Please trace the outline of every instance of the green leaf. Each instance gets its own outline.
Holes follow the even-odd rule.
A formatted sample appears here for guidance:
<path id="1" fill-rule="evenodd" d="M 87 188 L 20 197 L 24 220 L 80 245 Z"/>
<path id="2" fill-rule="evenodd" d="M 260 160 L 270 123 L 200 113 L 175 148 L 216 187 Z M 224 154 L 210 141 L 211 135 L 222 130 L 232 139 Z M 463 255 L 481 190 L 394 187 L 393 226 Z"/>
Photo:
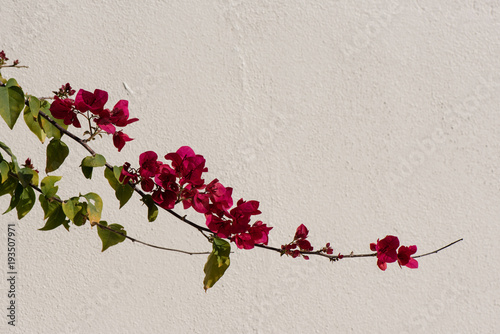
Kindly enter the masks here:
<path id="1" fill-rule="evenodd" d="M 22 191 L 23 193 L 24 187 L 19 183 L 18 183 L 11 198 L 11 201 L 9 206 L 5 212 L 2 214 L 5 214 L 9 212 L 17 206 L 21 197 Z"/>
<path id="2" fill-rule="evenodd" d="M 94 155 L 96 156 L 89 156 L 85 157 L 82 161 L 81 166 L 90 167 L 101 167 L 105 165 L 106 164 L 106 160 L 105 157 L 99 154 Z"/>
<path id="3" fill-rule="evenodd" d="M 116 190 L 120 185 L 119 181 L 118 181 L 113 172 L 108 168 L 106 168 L 104 172 L 104 175 L 111 187 L 116 191 Z"/>
<path id="4" fill-rule="evenodd" d="M 40 121 L 43 128 L 48 138 L 52 138 L 59 139 L 63 136 L 62 135 L 59 129 L 53 125 L 46 119 L 43 117 L 39 117 Z M 50 111 L 50 104 L 46 101 L 41 101 L 41 106 L 40 104 L 41 111 L 51 118 L 53 120 L 59 125 L 63 128 L 66 129 L 68 128 L 68 125 L 64 124 L 64 121 L 60 119 L 55 119 L 52 115 Z"/>
<path id="5" fill-rule="evenodd" d="M 91 167 L 81 166 L 82 172 L 85 177 L 85 178 L 90 179 L 92 178 L 93 168 L 94 167 Z"/>
<path id="6" fill-rule="evenodd" d="M 213 242 L 213 248 L 212 252 L 208 257 L 208 259 L 204 267 L 205 277 L 203 282 L 205 291 L 213 286 L 224 274 L 226 270 L 230 264 L 229 253 L 230 255 L 230 244 L 226 241 L 220 238 L 214 237 Z"/>
<path id="7" fill-rule="evenodd" d="M 120 206 L 120 210 L 129 200 L 132 197 L 134 190 L 129 184 L 125 184 L 123 185 L 122 185 L 116 190 L 115 195 L 118 200 L 119 200 Z"/>
<path id="8" fill-rule="evenodd" d="M 0 148 L 1 148 L 11 156 L 12 163 L 14 167 L 14 172 L 17 174 L 19 172 L 20 168 L 18 164 L 16 156 L 14 155 L 10 149 L 5 143 L 1 142 L 0 143 Z"/>
<path id="9" fill-rule="evenodd" d="M 43 227 L 38 230 L 46 231 L 54 229 L 61 225 L 65 223 L 66 219 L 65 220 L 66 217 L 64 213 L 62 208 L 61 203 L 57 202 L 57 206 L 50 215 L 44 227 Z"/>
<path id="10" fill-rule="evenodd" d="M 90 222 L 91 225 L 93 226 L 100 221 L 100 219 L 102 211 L 103 204 L 102 200 L 98 194 L 94 193 L 89 193 L 85 195 L 82 196 L 87 199 L 87 208 L 88 218 Z"/>
<path id="11" fill-rule="evenodd" d="M 131 197 L 133 193 L 134 189 L 128 184 L 124 184 L 120 183 L 116 176 L 116 173 L 108 168 L 106 168 L 104 172 L 105 177 L 110 185 L 115 191 L 115 197 L 119 200 L 121 209 L 128 201 Z M 116 167 L 115 165 L 114 169 L 116 168 L 121 171 L 121 167 Z"/>
<path id="12" fill-rule="evenodd" d="M 96 156 L 90 156 L 86 157 L 83 159 L 81 164 L 82 172 L 87 179 L 91 179 L 94 166 L 95 167 L 101 167 L 105 165 L 106 163 L 105 157 L 99 154 L 94 155 Z"/>
<path id="13" fill-rule="evenodd" d="M 0 175 L 1 175 L 0 179 L 0 183 L 6 182 L 4 181 L 7 180 L 9 173 L 9 171 L 10 169 L 8 164 L 7 161 L 3 160 L 5 161 L 0 162 Z"/>
<path id="14" fill-rule="evenodd" d="M 118 182 L 120 182 L 120 184 L 124 184 L 118 180 L 120 180 L 121 172 L 123 168 L 123 166 L 114 166 L 113 168 L 113 172 L 115 177 Z"/>
<path id="15" fill-rule="evenodd" d="M 14 78 L 11 78 L 7 81 L 6 86 L 7 87 L 17 87 L 19 86 L 17 82 Z"/>
<path id="16" fill-rule="evenodd" d="M 26 187 L 23 191 L 20 198 L 19 202 L 16 207 L 18 218 L 19 220 L 23 218 L 32 208 L 35 204 L 36 198 L 34 191 L 31 187 Z"/>
<path id="17" fill-rule="evenodd" d="M 38 116 L 33 116 L 32 110 L 28 106 L 24 109 L 23 116 L 25 122 L 28 127 L 38 138 L 43 144 L 45 142 L 46 136 L 45 132 L 42 128 L 38 120 Z"/>
<path id="18" fill-rule="evenodd" d="M 5 194 L 10 194 L 12 195 L 16 188 L 19 182 L 16 178 L 12 177 L 9 177 L 6 181 L 1 184 L 0 185 L 0 196 L 7 195 Z"/>
<path id="19" fill-rule="evenodd" d="M 76 203 L 74 202 L 78 202 L 78 198 L 76 197 L 74 197 L 62 203 L 62 207 L 63 211 L 67 217 L 71 220 L 73 220 L 78 211 L 80 211 L 81 207 L 79 207 L 75 206 Z"/>
<path id="20" fill-rule="evenodd" d="M 34 118 L 38 118 L 38 116 L 40 108 L 40 100 L 34 96 L 30 96 L 29 99 L 29 108 Z"/>
<path id="21" fill-rule="evenodd" d="M 52 215 L 52 214 L 59 205 L 60 207 L 60 203 L 56 201 L 52 200 L 48 200 L 44 195 L 39 195 L 39 201 L 42 208 L 44 212 L 44 219 L 46 219 L 50 216 Z M 55 196 L 55 198 L 60 198 L 57 196 Z"/>
<path id="22" fill-rule="evenodd" d="M 47 147 L 46 162 L 46 167 L 45 172 L 48 173 L 54 171 L 59 168 L 69 154 L 69 149 L 65 143 L 60 140 L 53 138 Z"/>
<path id="23" fill-rule="evenodd" d="M 148 220 L 149 222 L 153 222 L 157 218 L 158 214 L 158 208 L 156 204 L 152 198 L 151 195 L 145 195 L 141 200 L 147 205 L 148 209 Z"/>
<path id="24" fill-rule="evenodd" d="M 79 226 L 83 225 L 86 221 L 87 208 L 88 204 L 86 203 L 79 203 L 79 197 L 75 197 L 63 202 L 62 207 L 65 214 L 75 225 Z"/>
<path id="25" fill-rule="evenodd" d="M 0 87 L 0 114 L 7 124 L 11 130 L 16 122 L 20 114 L 24 107 L 24 94 L 21 88 L 17 86 L 17 82 L 13 79 L 9 79 L 6 86 Z"/>
<path id="26" fill-rule="evenodd" d="M 81 209 L 77 212 L 72 221 L 76 226 L 80 226 L 84 225 L 87 219 L 88 205 L 88 204 L 84 202 L 82 203 L 78 203 L 76 206 L 77 210 L 79 208 Z"/>
<path id="27" fill-rule="evenodd" d="M 112 232 L 107 229 L 102 228 L 98 225 L 98 234 L 102 242 L 102 252 L 103 252 L 110 247 L 122 242 L 126 239 L 126 232 L 122 226 L 118 224 L 112 224 L 108 226 L 106 221 L 102 221 L 98 224 L 108 227 L 113 230 Z M 113 231 L 119 232 L 117 233 L 113 232 Z"/>
<path id="28" fill-rule="evenodd" d="M 39 176 L 38 178 L 38 173 L 32 169 L 28 168 L 21 168 L 17 174 L 19 179 L 24 187 L 29 187 L 30 184 L 37 186 L 38 186 Z"/>
<path id="29" fill-rule="evenodd" d="M 62 177 L 60 176 L 47 176 L 42 179 L 41 186 L 41 190 L 43 194 L 44 195 L 48 198 L 53 197 L 57 193 L 58 187 L 59 186 L 54 186 L 55 183 L 62 179 Z"/>

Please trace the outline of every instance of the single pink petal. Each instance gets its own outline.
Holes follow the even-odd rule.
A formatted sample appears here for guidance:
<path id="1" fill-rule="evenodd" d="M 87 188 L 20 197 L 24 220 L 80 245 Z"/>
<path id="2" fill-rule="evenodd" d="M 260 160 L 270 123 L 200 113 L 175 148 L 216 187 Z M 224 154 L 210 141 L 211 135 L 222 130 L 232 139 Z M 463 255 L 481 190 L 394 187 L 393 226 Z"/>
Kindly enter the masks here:
<path id="1" fill-rule="evenodd" d="M 91 111 L 93 111 L 102 110 L 108 99 L 108 93 L 105 91 L 98 89 L 97 88 L 94 92 L 94 95 L 95 99 L 92 105 L 92 107 Z"/>
<path id="2" fill-rule="evenodd" d="M 118 148 L 119 153 L 123 148 L 126 142 L 129 141 L 134 140 L 121 131 L 120 131 L 113 133 L 113 143 L 116 148 Z"/>
<path id="3" fill-rule="evenodd" d="M 116 131 L 116 129 L 114 125 L 110 123 L 99 123 L 96 121 L 97 124 L 99 128 L 100 128 L 109 134 L 114 134 Z"/>
<path id="4" fill-rule="evenodd" d="M 410 258 L 409 262 L 405 265 L 409 268 L 413 269 L 417 269 L 418 267 L 418 261 L 412 258 Z"/>
<path id="5" fill-rule="evenodd" d="M 194 157 L 195 155 L 193 149 L 188 146 L 182 146 L 175 152 L 181 157 L 179 158 L 183 159 L 186 157 Z"/>
<path id="6" fill-rule="evenodd" d="M 238 248 L 243 249 L 250 249 L 254 248 L 254 242 L 250 234 L 246 233 L 242 233 L 233 237 L 236 244 Z"/>
<path id="7" fill-rule="evenodd" d="M 377 260 L 377 266 L 383 271 L 385 271 L 387 268 L 387 263 L 385 262 L 380 261 L 382 260 Z"/>

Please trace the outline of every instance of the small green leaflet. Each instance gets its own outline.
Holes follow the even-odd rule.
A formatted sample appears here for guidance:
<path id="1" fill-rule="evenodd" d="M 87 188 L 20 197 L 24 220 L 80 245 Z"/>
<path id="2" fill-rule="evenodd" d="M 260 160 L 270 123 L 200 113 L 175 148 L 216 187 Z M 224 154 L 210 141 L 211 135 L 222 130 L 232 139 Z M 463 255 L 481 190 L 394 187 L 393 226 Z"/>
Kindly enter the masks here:
<path id="1" fill-rule="evenodd" d="M 35 204 L 36 198 L 34 191 L 31 187 L 28 187 L 24 188 L 19 200 L 19 202 L 16 207 L 18 219 L 22 219 L 32 208 Z"/>
<path id="2" fill-rule="evenodd" d="M 38 230 L 46 231 L 54 229 L 60 226 L 61 225 L 67 225 L 66 222 L 66 216 L 63 211 L 61 204 L 62 203 L 56 202 L 55 203 L 56 208 L 52 210 L 52 212 L 48 218 L 48 219 L 44 227 L 43 227 Z"/>
<path id="3" fill-rule="evenodd" d="M 33 116 L 33 114 L 30 108 L 31 107 L 26 106 L 23 113 L 23 117 L 28 128 L 37 136 L 42 143 L 44 143 L 46 136 L 45 132 L 42 128 L 41 125 L 38 120 L 38 116 Z"/>
<path id="4" fill-rule="evenodd" d="M 59 168 L 69 154 L 69 148 L 65 143 L 58 139 L 53 138 L 47 147 L 46 158 L 46 167 L 45 172 L 48 173 L 54 171 Z"/>
<path id="5" fill-rule="evenodd" d="M 94 155 L 96 156 L 88 156 L 83 159 L 81 163 L 81 166 L 90 167 L 101 167 L 105 165 L 106 164 L 106 160 L 105 157 L 99 154 Z"/>
<path id="6" fill-rule="evenodd" d="M 24 107 L 24 93 L 17 83 L 15 79 L 9 79 L 6 86 L 0 87 L 0 115 L 5 121 L 11 130 L 13 128 L 20 114 Z"/>
<path id="7" fill-rule="evenodd" d="M 88 204 L 87 205 L 88 218 L 91 225 L 92 226 L 93 226 L 100 221 L 103 205 L 103 203 L 101 197 L 97 194 L 92 192 L 82 196 L 87 199 Z"/>
<path id="8" fill-rule="evenodd" d="M 113 171 L 108 168 L 105 169 L 104 174 L 105 177 L 108 181 L 110 185 L 115 191 L 115 197 L 119 200 L 121 209 L 128 201 L 131 197 L 133 193 L 134 189 L 128 184 L 124 184 L 120 183 L 116 175 L 120 175 L 120 173 L 113 172 L 117 170 L 121 171 L 121 168 L 115 166 Z"/>
<path id="9" fill-rule="evenodd" d="M 58 187 L 59 186 L 54 186 L 55 183 L 59 181 L 63 177 L 59 176 L 47 176 L 42 179 L 41 186 L 42 193 L 48 198 L 53 197 L 57 193 Z"/>
<path id="10" fill-rule="evenodd" d="M 108 225 L 106 221 L 101 221 L 99 224 L 107 227 L 119 233 L 116 233 L 107 229 L 102 228 L 98 225 L 97 230 L 98 228 L 98 234 L 102 242 L 102 252 L 103 252 L 110 247 L 122 242 L 126 239 L 126 232 L 122 226 L 118 224 L 114 224 Z"/>
<path id="11" fill-rule="evenodd" d="M 204 267 L 205 277 L 203 282 L 205 291 L 213 286 L 224 274 L 230 264 L 230 260 L 229 256 L 230 252 L 230 244 L 226 241 L 220 238 L 214 237 L 213 242 L 213 248 L 212 252 L 208 257 L 207 261 Z"/>
<path id="12" fill-rule="evenodd" d="M 146 195 L 140 200 L 143 201 L 145 203 L 148 208 L 148 220 L 149 222 L 153 222 L 157 218 L 158 214 L 158 208 L 151 195 Z"/>

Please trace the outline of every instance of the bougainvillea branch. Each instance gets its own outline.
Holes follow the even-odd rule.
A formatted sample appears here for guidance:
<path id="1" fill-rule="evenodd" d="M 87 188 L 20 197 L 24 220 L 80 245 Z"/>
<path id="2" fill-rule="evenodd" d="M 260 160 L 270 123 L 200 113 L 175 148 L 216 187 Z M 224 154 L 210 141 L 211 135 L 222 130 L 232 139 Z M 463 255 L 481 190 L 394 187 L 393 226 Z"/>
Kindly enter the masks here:
<path id="1" fill-rule="evenodd" d="M 188 146 L 183 146 L 176 151 L 164 155 L 166 162 L 160 160 L 157 152 L 147 151 L 139 156 L 138 167 L 134 168 L 131 163 L 126 162 L 121 166 L 113 166 L 107 162 L 105 157 L 92 149 L 88 143 L 104 135 L 111 135 L 114 147 L 120 152 L 127 143 L 133 140 L 120 129 L 139 120 L 129 117 L 128 101 L 120 100 L 110 109 L 106 108 L 108 93 L 97 88 L 92 92 L 81 89 L 76 92 L 69 83 L 62 86 L 52 98 L 40 98 L 25 94 L 15 79 L 4 79 L 0 74 L 0 114 L 11 130 L 21 113 L 29 129 L 44 143 L 45 139 L 51 138 L 47 148 L 46 174 L 52 173 L 62 165 L 69 153 L 69 147 L 60 139 L 65 135 L 78 143 L 89 152 L 90 156 L 84 157 L 80 166 L 85 177 L 91 179 L 94 168 L 104 167 L 104 176 L 114 190 L 121 209 L 136 191 L 148 210 L 147 218 L 150 222 L 156 219 L 160 207 L 184 223 L 198 230 L 212 245 L 212 252 L 191 252 L 153 245 L 128 236 L 123 226 L 101 220 L 103 201 L 97 193 L 80 194 L 64 200 L 57 195 L 58 187 L 54 185 L 62 177 L 48 175 L 39 182 L 39 173 L 28 158 L 22 169 L 8 146 L 0 141 L 0 148 L 11 157 L 10 162 L 0 156 L 0 195 L 11 194 L 11 202 L 6 212 L 16 209 L 19 219 L 23 218 L 32 208 L 36 200 L 34 190 L 40 193 L 38 198 L 44 212 L 45 226 L 40 230 L 51 230 L 63 225 L 68 231 L 71 224 L 82 227 L 88 220 L 91 226 L 97 226 L 97 232 L 103 243 L 102 251 L 127 239 L 150 247 L 192 255 L 199 254 L 210 254 L 204 269 L 205 274 L 204 285 L 205 290 L 213 286 L 229 267 L 230 241 L 240 249 L 262 248 L 294 258 L 301 257 L 307 260 L 312 256 L 319 256 L 335 261 L 345 258 L 376 257 L 378 267 L 385 272 L 388 263 L 398 262 L 399 267 L 418 268 L 417 259 L 440 251 L 462 240 L 458 240 L 432 252 L 416 255 L 417 245 L 401 246 L 398 237 L 389 235 L 369 245 L 373 253 L 365 254 L 335 254 L 330 243 L 315 249 L 308 239 L 309 231 L 305 225 L 299 225 L 292 240 L 278 248 L 268 245 L 269 233 L 273 228 L 260 220 L 252 221 L 254 217 L 261 214 L 258 201 L 241 199 L 233 202 L 233 188 L 224 186 L 217 178 L 205 183 L 204 175 L 208 170 L 205 166 L 205 159 Z M 174 207 L 182 204 L 184 209 L 191 209 L 204 217 L 206 226 L 199 225 L 174 211 Z M 81 118 L 87 119 L 88 129 L 82 134 L 88 138 L 81 138 L 68 130 L 69 126 L 82 128 Z M 0 67 L 21 67 L 16 60 L 11 66 L 6 63 L 7 59 L 3 50 L 0 54 Z"/>
<path id="2" fill-rule="evenodd" d="M 314 251 L 308 250 L 311 246 L 307 240 L 307 246 L 298 249 L 295 257 L 300 254 L 301 255 L 307 257 L 311 255 L 315 255 L 327 258 L 332 261 L 336 261 L 345 258 L 354 258 L 373 257 L 377 256 L 377 253 L 361 254 L 347 254 L 329 255 L 328 251 L 322 250 Z M 40 115 L 49 121 L 63 133 L 67 135 L 85 148 L 90 153 L 94 156 L 97 154 L 86 142 L 66 129 L 60 126 L 57 122 L 53 120 L 47 115 L 40 111 Z M 212 233 L 212 231 L 189 220 L 185 216 L 181 216 L 171 209 L 162 208 L 167 212 L 183 222 L 201 231 Z M 261 248 L 278 252 L 283 255 L 287 253 L 282 249 L 262 244 L 257 244 L 254 246 Z M 432 254 L 434 254 L 462 240 L 463 239 L 459 239 L 450 244 L 432 252 L 420 255 L 414 256 L 411 258 L 418 258 Z M 153 245 L 154 248 L 170 250 L 188 254 L 208 254 L 205 252 L 196 253 L 170 249 Z M 136 185 L 129 181 L 129 183 L 133 188 L 142 198 L 147 197 L 145 193 L 139 189 Z M 127 237 L 130 240 L 149 246 L 147 243 Z M 113 167 L 108 163 L 104 164 L 108 169 L 113 170 Z M 307 233 L 303 231 L 303 241 L 307 236 L 308 232 L 306 228 Z M 302 230 L 306 227 L 302 225 L 300 227 Z M 110 230 L 114 232 L 120 233 L 113 230 Z M 325 247 L 328 248 L 329 244 Z"/>

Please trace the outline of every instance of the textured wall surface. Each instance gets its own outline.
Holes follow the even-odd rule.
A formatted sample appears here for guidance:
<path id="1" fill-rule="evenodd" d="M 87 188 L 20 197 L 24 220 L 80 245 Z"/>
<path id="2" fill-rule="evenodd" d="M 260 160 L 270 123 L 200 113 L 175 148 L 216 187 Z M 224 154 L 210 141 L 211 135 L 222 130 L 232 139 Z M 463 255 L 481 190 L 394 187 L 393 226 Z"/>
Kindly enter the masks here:
<path id="1" fill-rule="evenodd" d="M 233 197 L 260 200 L 263 220 L 273 226 L 269 244 L 278 246 L 289 241 L 300 223 L 307 224 L 313 244 L 332 243 L 336 252 L 369 252 L 369 243 L 392 233 L 404 244 L 417 244 L 420 252 L 431 251 L 463 236 L 463 242 L 438 254 L 421 259 L 419 270 L 401 269 L 394 264 L 382 273 L 372 259 L 344 260 L 334 264 L 317 257 L 308 261 L 282 257 L 266 250 L 235 251 L 229 271 L 207 294 L 202 290 L 204 256 L 188 256 L 156 250 L 127 241 L 101 254 L 98 233 L 87 225 L 45 232 L 37 230 L 44 225 L 39 205 L 20 223 L 12 213 L 1 216 L 0 285 L 0 333 L 489 333 L 500 332 L 500 276 L 498 238 L 500 234 L 500 1 L 355 1 L 233 1 L 93 1 L 0 1 L 0 49 L 30 68 L 1 70 L 5 77 L 15 77 L 27 93 L 45 97 L 66 82 L 89 91 L 99 87 L 110 92 L 110 105 L 121 99 L 129 99 L 131 116 L 141 118 L 125 131 L 134 139 L 118 154 L 107 137 L 92 145 L 115 165 L 128 161 L 137 167 L 139 154 L 150 149 L 162 155 L 188 144 L 207 159 L 208 179 L 219 178 L 223 184 L 234 187 Z M 136 196 L 120 211 L 112 191 L 99 174 L 88 183 L 78 170 L 85 151 L 67 139 L 71 152 L 66 164 L 53 175 L 63 175 L 59 193 L 64 198 L 95 190 L 105 198 L 104 219 L 124 225 L 131 236 L 154 244 L 198 251 L 211 249 L 203 236 L 162 211 L 155 223 L 146 222 L 146 211 Z M 6 223 L 18 224 L 18 327 L 6 325 Z M 11 146 L 21 161 L 30 156 L 38 168 L 44 170 L 44 148 L 20 120 L 12 132 L 0 121 L 0 140 Z M 190 211 L 188 217 L 203 225 L 203 218 Z M 1 211 L 10 203 L 5 196 L 0 199 Z"/>

